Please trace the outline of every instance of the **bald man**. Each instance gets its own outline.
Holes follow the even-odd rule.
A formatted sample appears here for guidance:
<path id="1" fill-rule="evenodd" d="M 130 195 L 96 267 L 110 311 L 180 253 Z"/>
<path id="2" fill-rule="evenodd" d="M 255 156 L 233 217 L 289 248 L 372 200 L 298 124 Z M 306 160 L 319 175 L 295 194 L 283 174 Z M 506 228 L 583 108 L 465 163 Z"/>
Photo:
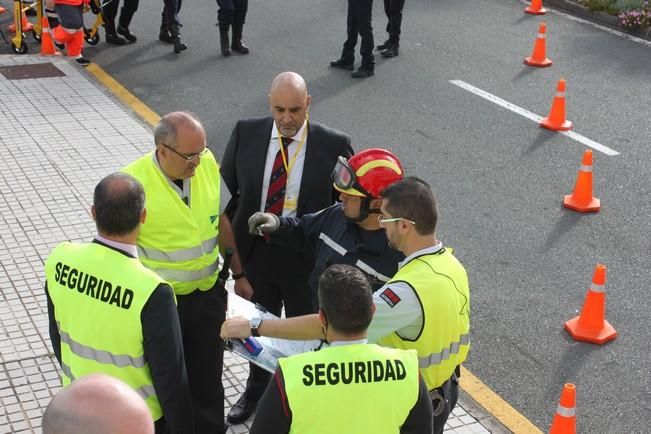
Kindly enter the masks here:
<path id="1" fill-rule="evenodd" d="M 58 392 L 48 406 L 43 416 L 42 426 L 44 434 L 154 434 L 154 424 L 147 406 L 141 397 L 127 385 L 123 382 L 115 378 L 100 374 L 92 374 L 74 381 L 67 387 Z"/>
<path id="2" fill-rule="evenodd" d="M 293 72 L 284 72 L 274 77 L 268 97 L 271 116 L 237 121 L 222 161 L 221 174 L 232 197 L 225 211 L 231 219 L 244 273 L 233 276 L 237 280 L 247 278 L 253 287 L 253 300 L 278 316 L 284 304 L 286 316 L 295 316 L 315 312 L 307 281 L 314 261 L 287 247 L 268 243 L 263 237 L 250 235 L 248 231 L 248 218 L 255 212 L 270 212 L 280 216 L 297 217 L 320 210 L 334 203 L 337 196 L 333 189 L 330 175 L 339 157 L 349 158 L 353 153 L 349 136 L 308 119 L 311 100 L 304 78 Z M 232 424 L 242 423 L 251 416 L 271 376 L 261 369 L 251 365 L 251 372 L 245 392 L 229 413 L 227 419 Z"/>

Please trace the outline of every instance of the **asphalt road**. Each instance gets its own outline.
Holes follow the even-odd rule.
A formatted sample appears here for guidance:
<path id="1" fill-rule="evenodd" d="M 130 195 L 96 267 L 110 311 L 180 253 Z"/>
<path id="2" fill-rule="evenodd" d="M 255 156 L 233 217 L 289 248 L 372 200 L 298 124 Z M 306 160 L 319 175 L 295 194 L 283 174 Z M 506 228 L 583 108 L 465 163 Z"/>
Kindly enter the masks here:
<path id="1" fill-rule="evenodd" d="M 651 250 L 650 142 L 651 132 L 651 48 L 551 12 L 540 18 L 523 14 L 523 5 L 516 0 L 410 0 L 405 7 L 400 57 L 378 61 L 375 77 L 356 82 L 344 72 L 327 68 L 328 62 L 339 55 L 345 32 L 345 0 L 251 0 L 244 36 L 252 54 L 225 58 L 219 55 L 214 2 L 187 2 L 181 12 L 184 36 L 191 48 L 178 56 L 157 40 L 161 1 L 143 0 L 131 29 L 141 37 L 136 45 L 117 48 L 101 43 L 86 53 L 159 114 L 178 109 L 195 111 L 206 124 L 211 149 L 221 156 L 236 119 L 267 114 L 266 93 L 275 73 L 292 69 L 306 77 L 313 100 L 311 118 L 352 134 L 355 149 L 378 146 L 397 152 L 408 172 L 430 181 L 440 202 L 441 221 L 438 235 L 466 265 L 472 284 L 472 351 L 466 367 L 545 432 L 553 416 L 563 382 L 575 382 L 578 390 L 579 432 L 602 433 L 645 432 L 651 423 L 651 349 L 648 339 L 651 320 L 648 291 Z M 595 193 L 603 202 L 598 214 L 582 215 L 561 208 L 562 195 L 570 193 L 585 146 L 567 137 L 538 128 L 535 123 L 451 84 L 449 80 L 461 80 L 539 115 L 547 115 L 558 78 L 567 79 L 568 118 L 575 123 L 575 131 L 621 153 L 611 157 L 595 151 Z M 621 336 L 603 347 L 573 342 L 563 330 L 563 322 L 578 314 L 597 262 L 608 266 L 607 316 Z M 555 65 L 543 70 L 524 67 L 521 60 L 530 54 L 540 21 L 547 22 L 548 53 Z M 374 7 L 376 43 L 383 42 L 385 19 L 380 0 Z"/>

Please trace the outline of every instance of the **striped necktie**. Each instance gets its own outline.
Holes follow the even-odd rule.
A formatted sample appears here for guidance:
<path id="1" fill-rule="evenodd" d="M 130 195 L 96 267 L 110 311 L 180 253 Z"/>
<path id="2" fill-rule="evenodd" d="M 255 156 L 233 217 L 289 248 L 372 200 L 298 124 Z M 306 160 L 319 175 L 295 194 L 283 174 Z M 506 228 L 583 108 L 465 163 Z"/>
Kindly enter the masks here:
<path id="1" fill-rule="evenodd" d="M 265 212 L 272 213 L 281 216 L 283 210 L 287 181 L 287 174 L 280 147 L 273 164 L 265 205 Z M 284 138 L 283 136 L 281 143 L 288 161 L 288 147 L 293 142 L 293 138 Z"/>

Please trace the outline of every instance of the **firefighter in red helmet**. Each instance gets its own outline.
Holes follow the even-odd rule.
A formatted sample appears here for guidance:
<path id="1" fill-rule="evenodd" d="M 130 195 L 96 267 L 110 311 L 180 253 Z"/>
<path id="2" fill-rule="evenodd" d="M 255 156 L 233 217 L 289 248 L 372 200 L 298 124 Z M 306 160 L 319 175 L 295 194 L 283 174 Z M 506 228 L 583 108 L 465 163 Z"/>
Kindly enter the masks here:
<path id="1" fill-rule="evenodd" d="M 340 194 L 340 202 L 313 214 L 308 214 L 299 218 L 278 216 L 268 213 L 257 212 L 249 218 L 249 232 L 259 235 L 271 234 L 269 242 L 277 242 L 293 246 L 306 255 L 306 260 L 315 260 L 309 282 L 315 313 L 318 309 L 317 290 L 318 278 L 327 267 L 334 264 L 347 264 L 357 267 L 367 275 L 374 291 L 378 289 L 398 270 L 398 263 L 404 259 L 404 255 L 389 246 L 384 230 L 380 227 L 378 219 L 381 204 L 380 193 L 391 184 L 404 178 L 404 173 L 401 163 L 395 155 L 384 149 L 372 148 L 361 151 L 347 160 L 343 156 L 339 158 L 332 175 L 334 187 Z"/>

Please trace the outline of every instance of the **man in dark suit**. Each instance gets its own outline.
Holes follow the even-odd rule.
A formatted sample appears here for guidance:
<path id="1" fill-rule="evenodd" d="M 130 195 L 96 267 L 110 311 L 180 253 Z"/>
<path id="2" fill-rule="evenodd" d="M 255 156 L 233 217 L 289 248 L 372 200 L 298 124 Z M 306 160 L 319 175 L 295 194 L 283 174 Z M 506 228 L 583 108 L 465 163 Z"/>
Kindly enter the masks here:
<path id="1" fill-rule="evenodd" d="M 222 177 L 232 196 L 225 212 L 231 219 L 238 250 L 246 275 L 254 290 L 253 300 L 275 315 L 280 315 L 284 303 L 286 316 L 291 317 L 314 312 L 307 279 L 313 266 L 313 260 L 290 248 L 268 242 L 261 236 L 250 236 L 248 229 L 248 218 L 257 211 L 268 212 L 283 216 L 297 217 L 323 209 L 333 203 L 337 196 L 332 187 L 331 174 L 339 156 L 350 157 L 353 153 L 348 135 L 308 120 L 310 98 L 304 79 L 295 72 L 283 72 L 273 80 L 269 97 L 271 117 L 241 120 L 236 124 L 222 160 L 221 169 Z M 227 421 L 232 424 L 242 423 L 252 414 L 270 378 L 269 373 L 250 364 L 251 371 L 245 392 L 228 414 Z M 245 276 L 241 274 L 232 276 L 237 279 Z"/>

